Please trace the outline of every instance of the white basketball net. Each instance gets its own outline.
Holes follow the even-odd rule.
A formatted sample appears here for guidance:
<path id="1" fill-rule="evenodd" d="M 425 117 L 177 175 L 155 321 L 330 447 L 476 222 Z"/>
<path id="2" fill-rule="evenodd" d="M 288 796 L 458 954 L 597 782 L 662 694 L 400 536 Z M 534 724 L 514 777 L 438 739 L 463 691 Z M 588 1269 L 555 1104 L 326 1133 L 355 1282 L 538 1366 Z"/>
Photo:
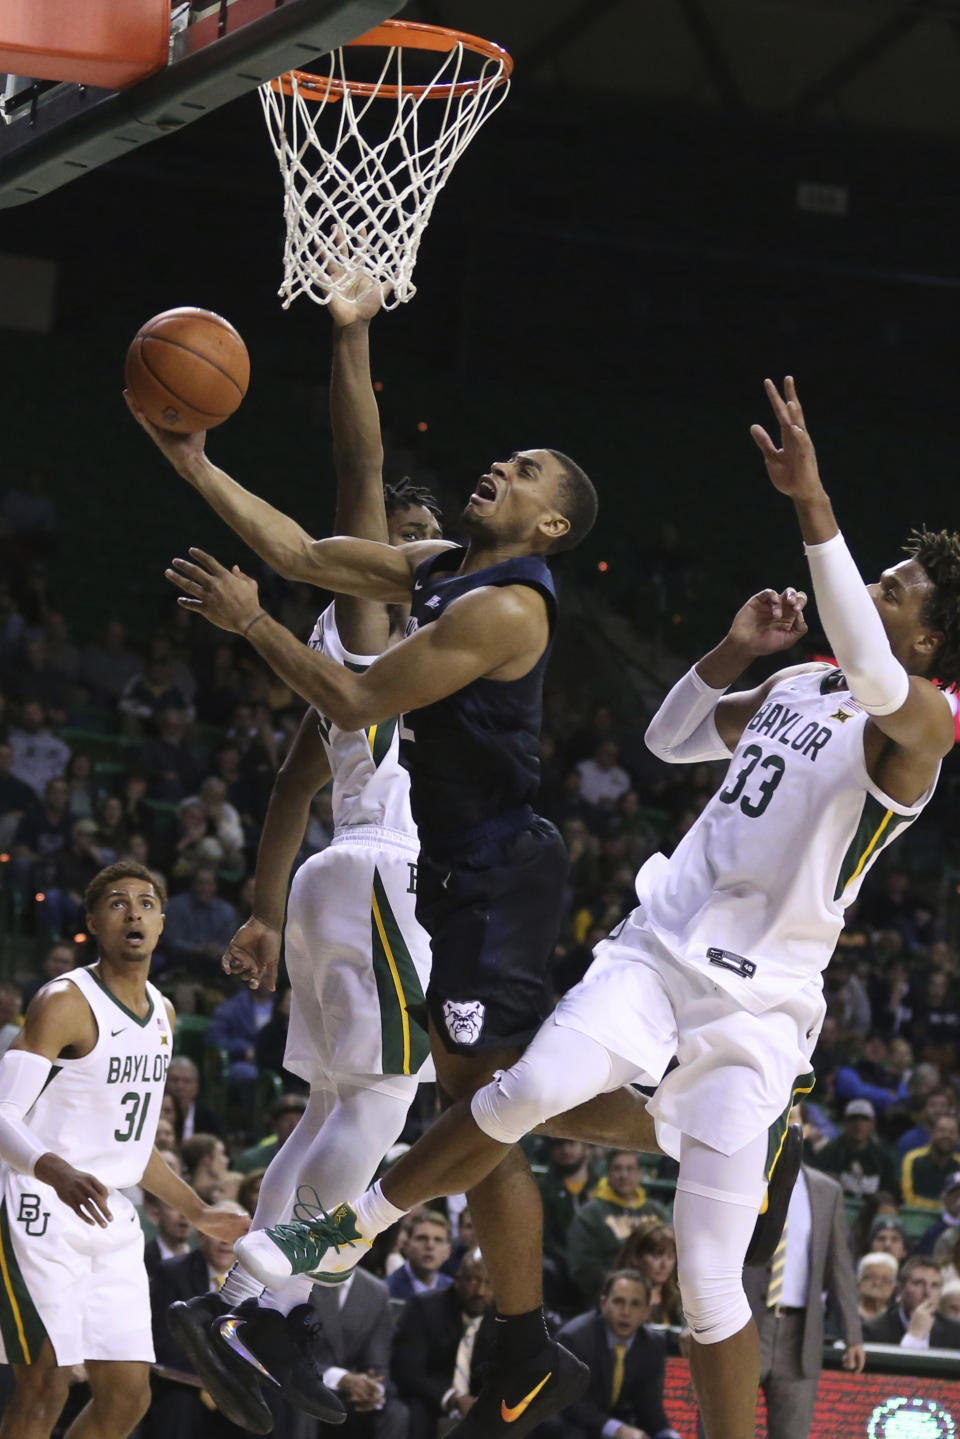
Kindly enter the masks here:
<path id="1" fill-rule="evenodd" d="M 343 48 L 324 57 L 329 66 L 313 93 L 320 98 L 306 99 L 295 74 L 291 75 L 292 96 L 265 83 L 260 94 L 269 133 L 283 176 L 286 231 L 283 283 L 279 291 L 285 309 L 302 293 L 323 305 L 338 291 L 349 292 L 359 268 L 378 283 L 387 310 L 409 300 L 416 292 L 412 277 L 421 238 L 437 196 L 457 161 L 488 116 L 504 101 L 509 88 L 502 59 L 477 56 L 458 43 L 420 94 L 385 97 L 380 92 L 384 85 L 403 86 L 403 47 L 390 48 L 371 95 L 330 94 L 323 80 L 346 81 Z M 464 63 L 467 54 L 475 61 L 467 75 Z M 455 92 L 469 80 L 467 93 Z"/>

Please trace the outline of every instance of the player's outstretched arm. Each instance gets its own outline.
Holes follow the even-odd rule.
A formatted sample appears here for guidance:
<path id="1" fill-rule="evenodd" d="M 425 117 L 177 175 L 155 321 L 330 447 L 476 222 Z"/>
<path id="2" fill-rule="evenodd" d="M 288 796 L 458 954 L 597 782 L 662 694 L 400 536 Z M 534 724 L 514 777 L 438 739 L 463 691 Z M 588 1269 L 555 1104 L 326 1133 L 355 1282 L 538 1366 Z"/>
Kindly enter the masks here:
<path id="1" fill-rule="evenodd" d="M 222 1209 L 218 1206 L 206 1204 L 186 1182 L 172 1170 L 158 1151 L 154 1148 L 141 1180 L 141 1187 L 153 1196 L 181 1212 L 199 1232 L 232 1244 L 249 1230 L 250 1216 Z"/>
<path id="2" fill-rule="evenodd" d="M 739 610 L 725 638 L 673 687 L 648 727 L 645 738 L 648 747 L 660 758 L 673 763 L 696 763 L 729 757 L 745 726 L 769 690 L 786 673 L 782 671 L 757 688 L 727 696 L 724 691 L 760 656 L 769 656 L 790 649 L 808 630 L 803 615 L 807 595 L 790 587 L 779 593 L 771 588 L 755 594 Z"/>
<path id="3" fill-rule="evenodd" d="M 385 543 L 339 537 L 315 540 L 295 521 L 239 484 L 211 462 L 204 452 L 205 432 L 185 436 L 153 427 L 128 393 L 124 395 L 131 412 L 176 470 L 186 479 L 248 546 L 285 579 L 307 582 L 335 592 L 396 604 L 408 600 L 413 587 L 412 568 L 444 545 L 411 546 L 399 550 Z M 422 548 L 424 553 L 409 555 Z"/>
<path id="4" fill-rule="evenodd" d="M 46 985 L 29 1004 L 22 1030 L 0 1062 L 0 1157 L 19 1173 L 31 1175 L 52 1187 L 62 1201 L 75 1211 L 87 1224 L 105 1227 L 112 1217 L 107 1204 L 108 1190 L 95 1176 L 80 1171 L 43 1146 L 30 1131 L 25 1119 L 48 1081 L 52 1064 L 64 1050 L 74 1048 L 85 1054 L 96 1041 L 96 1029 L 90 1010 L 75 986 L 67 980 Z"/>
<path id="5" fill-rule="evenodd" d="M 524 675 L 542 655 L 550 636 L 545 600 L 530 587 L 515 585 L 474 590 L 454 601 L 439 619 L 392 647 L 364 672 L 356 674 L 303 644 L 260 608 L 256 583 L 236 568 L 229 572 L 210 556 L 192 548 L 193 563 L 176 558 L 165 576 L 183 592 L 178 603 L 197 611 L 221 628 L 245 635 L 270 666 L 294 690 L 342 729 L 355 731 L 400 713 L 435 703 L 480 677 L 508 680 Z"/>
<path id="6" fill-rule="evenodd" d="M 306 831 L 312 798 L 330 777 L 330 768 L 319 732 L 317 713 L 312 709 L 307 712 L 273 786 L 258 847 L 252 916 L 240 927 L 228 945 L 222 959 L 223 970 L 246 981 L 252 989 L 275 990 L 290 872 Z"/>
<path id="7" fill-rule="evenodd" d="M 842 536 L 821 479 L 816 455 L 792 376 L 785 377 L 783 395 L 769 378 L 763 383 L 780 429 L 781 446 L 777 446 L 763 427 L 754 424 L 750 431 L 764 458 L 771 483 L 793 501 L 804 540 L 820 620 L 853 694 L 883 734 L 914 754 L 922 766 L 931 767 L 953 746 L 954 720 L 943 693 L 924 676 L 910 675 L 892 651 L 883 623 Z"/>

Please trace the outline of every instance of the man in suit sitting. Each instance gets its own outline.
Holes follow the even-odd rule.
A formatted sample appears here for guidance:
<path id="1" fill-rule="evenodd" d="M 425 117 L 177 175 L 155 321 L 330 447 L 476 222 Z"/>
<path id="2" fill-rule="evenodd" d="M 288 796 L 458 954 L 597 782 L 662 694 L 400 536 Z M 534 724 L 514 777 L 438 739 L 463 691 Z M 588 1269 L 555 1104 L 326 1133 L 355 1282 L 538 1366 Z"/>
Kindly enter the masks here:
<path id="1" fill-rule="evenodd" d="M 781 1240 L 769 1264 L 744 1269 L 744 1285 L 759 1332 L 761 1349 L 761 1388 L 766 1399 L 769 1439 L 806 1439 L 812 1422 L 822 1366 L 824 1335 L 824 1291 L 839 1320 L 846 1347 L 842 1362 L 844 1368 L 859 1373 L 865 1364 L 856 1280 L 848 1243 L 841 1184 L 804 1163 L 795 1183 Z"/>
<path id="2" fill-rule="evenodd" d="M 867 1341 L 897 1345 L 906 1349 L 922 1349 L 937 1348 L 960 1349 L 960 1323 L 937 1313 L 943 1283 L 941 1271 L 932 1259 L 924 1255 L 915 1255 L 905 1260 L 901 1268 L 893 1303 L 886 1313 L 868 1322 L 863 1328 Z"/>
<path id="3" fill-rule="evenodd" d="M 664 1413 L 663 1395 L 666 1349 L 664 1339 L 644 1326 L 650 1307 L 649 1282 L 640 1271 L 626 1269 L 608 1273 L 602 1288 L 599 1306 L 570 1320 L 557 1334 L 557 1340 L 590 1367 L 591 1383 L 584 1396 L 561 1413 L 562 1439 L 680 1439 Z"/>
<path id="4" fill-rule="evenodd" d="M 408 1415 L 405 1406 L 396 1398 L 388 1378 L 395 1312 L 385 1283 L 358 1267 L 338 1286 L 314 1285 L 310 1303 L 323 1325 L 314 1350 L 326 1387 L 338 1392 L 347 1409 L 347 1418 L 337 1432 L 351 1439 L 407 1439 Z"/>
<path id="5" fill-rule="evenodd" d="M 422 1210 L 413 1221 L 407 1238 L 404 1264 L 390 1275 L 386 1282 L 391 1299 L 405 1300 L 416 1294 L 421 1294 L 445 1288 L 452 1283 L 449 1275 L 441 1272 L 441 1267 L 451 1254 L 451 1227 L 448 1218 L 437 1210 Z"/>
<path id="6" fill-rule="evenodd" d="M 414 1295 L 403 1308 L 394 1341 L 391 1373 L 410 1417 L 409 1439 L 436 1439 L 440 1421 L 449 1429 L 467 1414 L 480 1387 L 480 1372 L 492 1355 L 496 1331 L 491 1283 L 479 1249 L 465 1254 L 451 1286 Z"/>

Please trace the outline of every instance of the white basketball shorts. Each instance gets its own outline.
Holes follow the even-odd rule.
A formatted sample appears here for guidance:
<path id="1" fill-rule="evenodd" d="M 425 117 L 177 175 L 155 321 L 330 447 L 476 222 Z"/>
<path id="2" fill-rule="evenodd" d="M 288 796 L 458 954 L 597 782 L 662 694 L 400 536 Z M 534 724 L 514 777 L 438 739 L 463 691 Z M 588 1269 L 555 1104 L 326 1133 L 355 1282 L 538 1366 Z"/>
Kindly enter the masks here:
<path id="1" fill-rule="evenodd" d="M 107 1203 L 113 1218 L 106 1228 L 87 1224 L 46 1185 L 0 1165 L 0 1358 L 11 1364 L 35 1364 L 45 1339 L 49 1337 L 58 1365 L 67 1366 L 92 1361 L 154 1361 L 148 1281 L 143 1261 L 144 1237 L 135 1208 L 121 1192 L 110 1190 Z"/>
<path id="2" fill-rule="evenodd" d="M 649 1105 L 662 1149 L 679 1160 L 681 1133 L 728 1155 L 736 1152 L 765 1130 L 771 1131 L 771 1147 L 778 1148 L 790 1104 L 813 1087 L 810 1061 L 825 1011 L 821 983 L 811 980 L 777 1006 L 758 1015 L 739 1007 L 732 995 L 699 969 L 679 963 L 653 935 L 635 925 L 628 927 L 629 947 L 616 937 L 600 943 L 584 979 L 562 998 L 553 1016 L 554 1023 L 583 1032 L 628 1063 L 617 1067 L 621 1083 L 632 1073 L 632 1082 L 657 1087 Z M 677 1066 L 666 1072 L 675 1055 Z"/>
<path id="3" fill-rule="evenodd" d="M 423 998 L 430 971 L 430 940 L 415 918 L 418 847 L 412 837 L 366 826 L 340 832 L 328 848 L 307 860 L 295 876 L 288 905 L 284 952 L 293 995 L 284 1065 L 316 1088 L 335 1087 L 338 1082 L 369 1076 L 434 1078 Z M 397 1088 L 398 1097 L 409 1097 L 409 1080 Z"/>

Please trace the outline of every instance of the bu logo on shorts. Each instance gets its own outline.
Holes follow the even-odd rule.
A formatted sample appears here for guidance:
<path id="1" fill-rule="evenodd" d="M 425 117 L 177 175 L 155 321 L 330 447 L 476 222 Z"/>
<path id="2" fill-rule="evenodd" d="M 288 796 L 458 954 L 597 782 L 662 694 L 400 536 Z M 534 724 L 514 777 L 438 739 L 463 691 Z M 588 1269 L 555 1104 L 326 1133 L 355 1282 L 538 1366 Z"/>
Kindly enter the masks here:
<path id="1" fill-rule="evenodd" d="M 42 1210 L 40 1196 L 30 1193 L 23 1193 L 20 1198 L 20 1203 L 17 1219 L 24 1227 L 25 1232 L 32 1237 L 39 1237 L 45 1234 L 49 1219 L 49 1211 Z"/>
<path id="2" fill-rule="evenodd" d="M 443 1015 L 449 1035 L 457 1043 L 467 1045 L 475 1044 L 480 1038 L 483 1030 L 485 1015 L 485 1005 L 478 1001 L 448 1001 L 443 1001 Z"/>

